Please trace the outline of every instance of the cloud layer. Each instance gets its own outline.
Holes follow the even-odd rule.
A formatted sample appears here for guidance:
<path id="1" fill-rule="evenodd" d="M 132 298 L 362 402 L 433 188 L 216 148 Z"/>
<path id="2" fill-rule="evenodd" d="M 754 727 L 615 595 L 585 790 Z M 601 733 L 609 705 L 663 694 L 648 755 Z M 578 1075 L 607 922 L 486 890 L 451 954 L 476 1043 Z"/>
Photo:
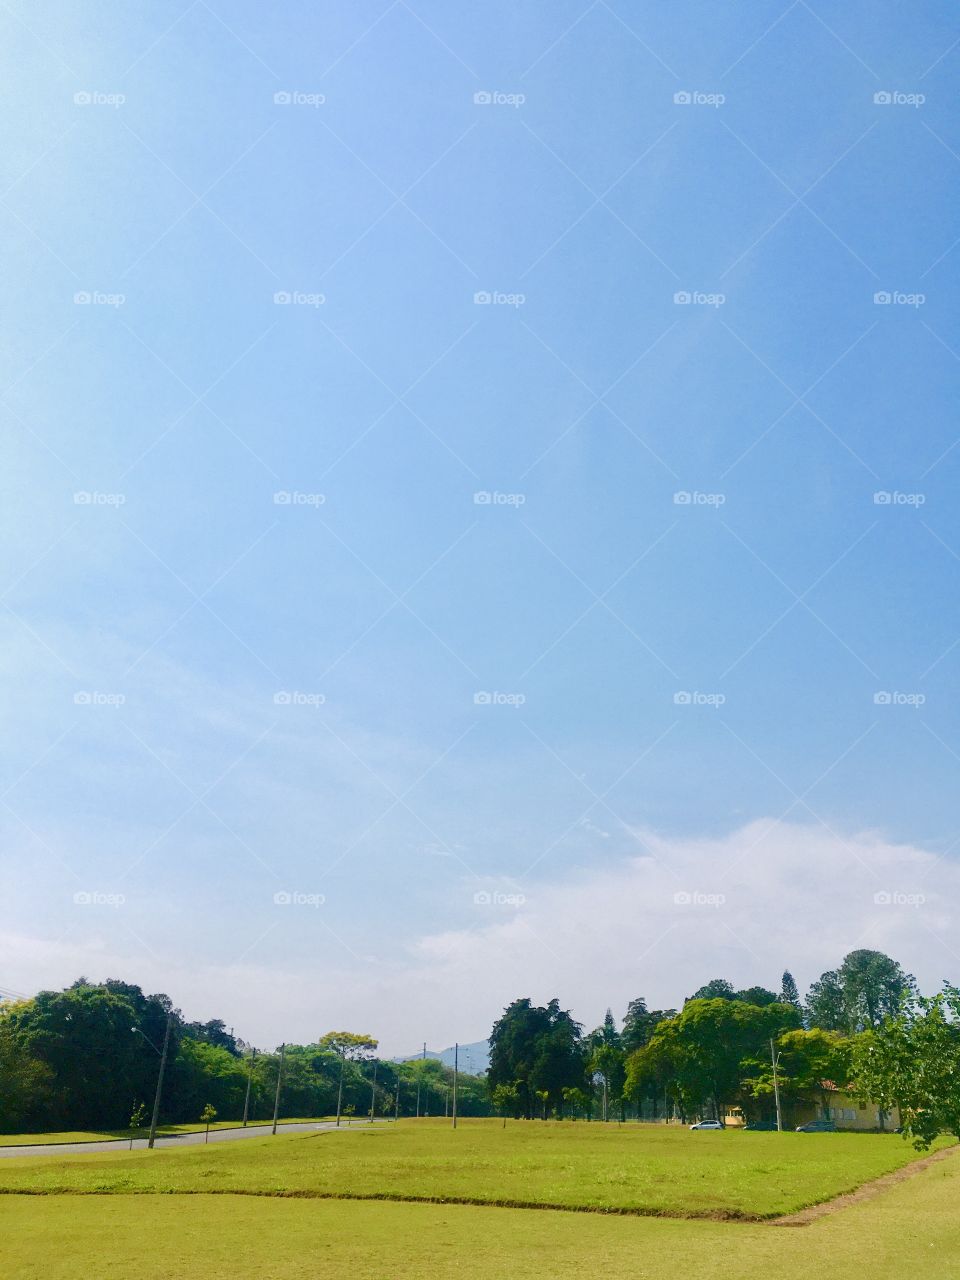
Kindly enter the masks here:
<path id="1" fill-rule="evenodd" d="M 47 938 L 28 932 L 0 937 L 0 963 L 14 988 L 64 984 L 82 972 L 95 979 L 120 974 L 151 989 L 165 989 L 190 1017 L 222 1016 L 246 1038 L 264 1047 L 284 1040 L 308 1040 L 333 1026 L 345 1026 L 378 1034 L 386 1052 L 407 1052 L 425 1039 L 434 1047 L 482 1038 L 505 1004 L 521 994 L 542 1002 L 555 995 L 590 1027 L 600 1020 L 608 1004 L 619 1017 L 630 999 L 641 994 L 655 1007 L 675 1006 L 711 976 L 725 976 L 737 985 L 778 985 L 783 968 L 792 970 L 801 989 L 857 946 L 887 950 L 931 990 L 945 977 L 960 978 L 960 956 L 956 948 L 960 868 L 948 859 L 868 833 L 845 837 L 824 827 L 757 820 L 720 839 L 680 839 L 635 832 L 644 852 L 550 879 L 544 867 L 530 883 L 466 881 L 450 890 L 449 909 L 457 927 L 406 936 L 401 948 L 374 957 L 357 955 L 345 945 L 313 962 L 284 953 L 283 935 L 306 921 L 328 943 L 330 928 L 320 907 L 280 905 L 265 926 L 272 938 L 268 957 L 257 937 L 250 937 L 246 955 L 219 963 L 193 956 L 181 933 L 174 955 L 147 953 L 118 910 L 101 913 L 94 931 L 81 938 Z"/>

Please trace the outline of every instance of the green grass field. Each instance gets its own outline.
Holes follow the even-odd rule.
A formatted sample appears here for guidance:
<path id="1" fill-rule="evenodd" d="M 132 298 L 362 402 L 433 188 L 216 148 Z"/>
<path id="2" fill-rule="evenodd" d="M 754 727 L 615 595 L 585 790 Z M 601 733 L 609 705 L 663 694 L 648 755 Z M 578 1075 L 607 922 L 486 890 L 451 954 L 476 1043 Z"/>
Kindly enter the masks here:
<path id="1" fill-rule="evenodd" d="M 755 1218 L 772 1217 L 830 1198 L 910 1162 L 916 1155 L 900 1137 L 865 1134 L 692 1133 L 681 1127 L 515 1122 L 503 1129 L 497 1121 L 467 1120 L 455 1132 L 442 1119 L 381 1126 L 358 1125 L 341 1133 L 302 1133 L 179 1149 L 12 1158 L 0 1161 L 0 1192 L 189 1193 L 206 1192 L 452 1201 L 677 1215 Z"/>
<path id="2" fill-rule="evenodd" d="M 460 1280 L 502 1275 L 514 1280 L 568 1280 L 580 1276 L 610 1280 L 670 1280 L 687 1275 L 703 1280 L 844 1280 L 858 1275 L 874 1280 L 944 1280 L 960 1253 L 960 1156 L 946 1159 L 871 1200 L 844 1209 L 804 1228 L 443 1205 L 270 1199 L 229 1196 L 0 1196 L 0 1251 L 4 1273 L 19 1280 L 129 1280 L 172 1280 L 193 1275 L 209 1280 L 331 1280 L 347 1275 L 363 1280 Z"/>

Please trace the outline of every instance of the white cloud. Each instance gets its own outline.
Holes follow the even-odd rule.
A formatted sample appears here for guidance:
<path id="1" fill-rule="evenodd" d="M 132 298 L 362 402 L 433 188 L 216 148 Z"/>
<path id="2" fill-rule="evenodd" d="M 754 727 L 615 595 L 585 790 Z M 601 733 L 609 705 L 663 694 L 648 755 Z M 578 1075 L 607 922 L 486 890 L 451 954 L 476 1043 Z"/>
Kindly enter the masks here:
<path id="1" fill-rule="evenodd" d="M 115 934 L 112 943 L 0 939 L 0 959 L 14 989 L 65 983 L 83 971 L 96 978 L 114 974 L 169 993 L 190 1017 L 220 1016 L 263 1047 L 287 1039 L 306 1040 L 335 1025 L 357 1028 L 379 1036 L 386 1052 L 408 1051 L 425 1039 L 434 1047 L 482 1038 L 506 1003 L 523 994 L 541 1003 L 555 995 L 589 1026 L 599 1021 L 609 1004 L 620 1017 L 629 999 L 643 994 L 652 1006 L 677 1005 L 703 981 L 721 975 L 738 985 L 777 986 L 783 968 L 791 969 L 802 989 L 851 949 L 865 947 L 886 950 L 917 975 L 923 989 L 935 989 L 944 976 L 960 977 L 960 950 L 956 949 L 960 869 L 955 861 L 869 833 L 844 838 L 821 827 L 758 821 L 717 839 L 680 839 L 637 833 L 647 853 L 550 881 L 542 865 L 537 881 L 488 886 L 490 900 L 475 904 L 475 924 L 409 938 L 405 950 L 384 953 L 375 962 L 360 956 L 293 966 L 280 953 L 276 965 L 261 963 L 255 946 L 242 961 L 226 965 L 191 963 L 186 939 L 177 964 L 164 964 Z"/>

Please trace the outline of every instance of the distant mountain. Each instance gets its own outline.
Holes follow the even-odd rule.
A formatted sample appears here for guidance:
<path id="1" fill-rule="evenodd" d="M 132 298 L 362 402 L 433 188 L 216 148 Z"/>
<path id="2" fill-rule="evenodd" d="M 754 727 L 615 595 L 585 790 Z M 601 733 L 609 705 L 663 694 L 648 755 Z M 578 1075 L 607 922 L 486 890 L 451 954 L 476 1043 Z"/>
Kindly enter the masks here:
<path id="1" fill-rule="evenodd" d="M 459 1046 L 459 1069 L 469 1074 L 478 1075 L 483 1073 L 489 1068 L 489 1042 L 484 1040 Z M 438 1052 L 427 1049 L 426 1058 L 441 1061 L 446 1066 L 453 1067 L 455 1050 L 452 1046 Z M 423 1056 L 422 1052 L 398 1057 L 394 1061 L 409 1061 Z"/>

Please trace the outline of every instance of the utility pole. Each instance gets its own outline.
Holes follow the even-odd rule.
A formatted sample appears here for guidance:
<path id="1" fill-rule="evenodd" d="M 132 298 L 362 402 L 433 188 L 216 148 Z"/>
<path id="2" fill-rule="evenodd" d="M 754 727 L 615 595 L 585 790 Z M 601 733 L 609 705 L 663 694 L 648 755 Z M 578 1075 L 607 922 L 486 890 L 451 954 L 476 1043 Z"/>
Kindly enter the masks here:
<path id="1" fill-rule="evenodd" d="M 165 1071 L 173 1015 L 172 1011 L 168 1013 L 162 1051 L 150 1131 L 148 1145 L 150 1149 L 154 1147 L 164 1075 Z"/>
<path id="2" fill-rule="evenodd" d="M 775 1043 L 773 1038 L 770 1039 L 771 1058 L 773 1069 L 773 1078 L 776 1110 L 777 1128 L 777 1132 L 782 1132 L 782 1119 L 779 1086 L 777 1066 L 778 1066 L 779 1055 L 775 1050 Z"/>
<path id="3" fill-rule="evenodd" d="M 285 1052 L 285 1042 L 281 1046 L 276 1089 L 273 1119 L 272 1134 L 276 1135 L 277 1129 L 280 1097 L 281 1089 L 282 1075 Z"/>
<path id="4" fill-rule="evenodd" d="M 457 1129 L 457 1113 L 458 1091 L 458 1044 L 455 1043 L 454 1079 L 453 1086 L 452 1115 L 452 1128 Z"/>
<path id="5" fill-rule="evenodd" d="M 336 1119 L 336 1127 L 340 1127 L 342 1106 L 343 1081 L 345 1062 L 345 1051 L 341 1053 L 341 1065 L 339 1079 Z"/>
<path id="6" fill-rule="evenodd" d="M 417 1079 L 416 1108 L 416 1118 L 420 1118 L 421 1081 L 422 1077 L 422 1070 Z M 422 1060 L 425 1060 L 426 1056 L 426 1042 L 423 1042 Z"/>
<path id="7" fill-rule="evenodd" d="M 375 1058 L 371 1090 L 371 1100 L 369 1118 L 368 1122 L 372 1123 L 374 1118 L 375 1110 L 375 1092 L 377 1072 L 378 1063 Z"/>
<path id="8" fill-rule="evenodd" d="M 248 1123 L 249 1106 L 251 1090 L 253 1064 L 256 1057 L 257 1049 L 253 1048 L 248 1070 L 247 1082 L 242 1125 L 246 1128 Z"/>

